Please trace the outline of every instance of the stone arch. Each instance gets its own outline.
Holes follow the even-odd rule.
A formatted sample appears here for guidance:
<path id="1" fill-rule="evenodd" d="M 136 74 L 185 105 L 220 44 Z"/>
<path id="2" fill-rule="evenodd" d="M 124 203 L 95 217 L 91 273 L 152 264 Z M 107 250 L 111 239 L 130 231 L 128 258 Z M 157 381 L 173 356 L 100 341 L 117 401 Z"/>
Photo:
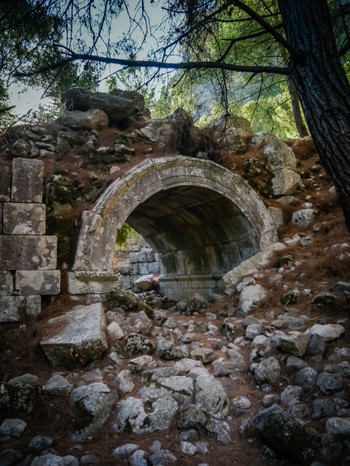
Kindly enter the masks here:
<path id="1" fill-rule="evenodd" d="M 241 262 L 272 243 L 276 240 L 275 226 L 266 208 L 254 190 L 239 176 L 213 162 L 184 156 L 174 156 L 144 161 L 108 186 L 91 211 L 83 211 L 73 270 L 76 277 L 84 277 L 85 283 L 97 280 L 96 276 L 113 276 L 113 261 L 117 231 L 126 221 L 142 235 L 159 255 L 162 269 L 161 287 L 166 294 L 177 298 L 198 291 L 207 294 L 218 287 L 223 274 L 232 269 Z"/>

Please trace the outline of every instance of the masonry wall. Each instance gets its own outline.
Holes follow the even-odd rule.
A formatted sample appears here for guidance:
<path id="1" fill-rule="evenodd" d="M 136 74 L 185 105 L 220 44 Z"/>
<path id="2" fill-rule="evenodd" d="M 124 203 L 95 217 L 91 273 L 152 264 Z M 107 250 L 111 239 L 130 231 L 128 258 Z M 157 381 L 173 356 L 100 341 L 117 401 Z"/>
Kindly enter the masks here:
<path id="1" fill-rule="evenodd" d="M 20 321 L 26 317 L 38 315 L 41 311 L 42 295 L 54 295 L 60 293 L 60 271 L 56 270 L 57 262 L 57 236 L 46 236 L 46 207 L 43 201 L 43 162 L 39 160 L 26 158 L 14 158 L 11 165 L 3 165 L 0 174 L 0 322 L 13 322 Z"/>

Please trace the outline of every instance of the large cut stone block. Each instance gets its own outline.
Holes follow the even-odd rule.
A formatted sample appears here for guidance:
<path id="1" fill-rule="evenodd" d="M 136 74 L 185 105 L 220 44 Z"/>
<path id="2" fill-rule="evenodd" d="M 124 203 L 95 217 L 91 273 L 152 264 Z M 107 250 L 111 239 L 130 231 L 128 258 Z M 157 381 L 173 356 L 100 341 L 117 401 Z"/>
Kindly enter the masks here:
<path id="1" fill-rule="evenodd" d="M 11 235 L 2 235 L 0 238 L 0 270 L 52 270 L 56 268 L 57 260 L 57 237 L 53 236 L 33 236 Z"/>
<path id="2" fill-rule="evenodd" d="M 78 365 L 82 365 L 100 358 L 107 348 L 106 331 L 106 323 L 105 314 L 101 303 L 97 303 L 86 306 L 78 306 L 62 315 L 49 320 L 46 326 L 46 336 L 40 343 L 43 350 L 50 363 L 56 366 L 75 367 Z"/>
<path id="3" fill-rule="evenodd" d="M 3 207 L 3 234 L 24 235 L 44 235 L 46 230 L 46 208 L 45 204 L 31 203 L 5 203 Z"/>
<path id="4" fill-rule="evenodd" d="M 23 158 L 15 158 L 13 161 L 12 188 L 11 193 L 11 200 L 15 202 L 34 202 L 41 203 L 43 195 L 43 162 L 39 160 Z"/>
<path id="5" fill-rule="evenodd" d="M 13 293 L 13 277 L 11 273 L 7 271 L 0 271 L 0 296 L 12 295 Z"/>
<path id="6" fill-rule="evenodd" d="M 16 271 L 15 284 L 16 291 L 21 295 L 57 295 L 60 291 L 60 282 L 61 274 L 60 270 L 35 270 L 25 271 Z"/>
<path id="7" fill-rule="evenodd" d="M 0 296 L 0 322 L 18 322 L 23 320 L 29 316 L 31 317 L 39 315 L 41 311 L 41 296 Z"/>
<path id="8" fill-rule="evenodd" d="M 2 202 L 6 201 L 5 202 L 10 200 L 11 188 L 11 167 L 7 165 L 2 164 L 2 166 L 0 172 L 0 201 Z"/>
<path id="9" fill-rule="evenodd" d="M 0 203 L 0 234 L 2 234 L 3 230 L 3 203 Z"/>
<path id="10" fill-rule="evenodd" d="M 85 271 L 77 271 L 73 272 L 68 272 L 68 292 L 73 295 L 98 294 L 103 294 L 108 293 L 114 289 L 115 289 L 119 282 L 119 276 L 110 272 L 103 272 L 95 271 L 97 272 Z"/>

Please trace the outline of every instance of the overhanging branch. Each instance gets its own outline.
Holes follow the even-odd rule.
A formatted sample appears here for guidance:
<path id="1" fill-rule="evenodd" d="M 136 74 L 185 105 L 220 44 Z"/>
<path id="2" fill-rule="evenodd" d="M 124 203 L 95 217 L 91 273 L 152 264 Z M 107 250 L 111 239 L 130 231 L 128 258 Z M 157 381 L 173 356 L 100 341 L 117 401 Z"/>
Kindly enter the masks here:
<path id="1" fill-rule="evenodd" d="M 116 58 L 106 57 L 95 55 L 85 54 L 81 54 L 70 52 L 70 55 L 66 58 L 48 66 L 38 68 L 35 70 L 28 72 L 19 72 L 15 73 L 15 77 L 30 77 L 62 67 L 69 63 L 76 61 L 92 61 L 107 64 L 111 64 L 123 66 L 132 67 L 167 69 L 171 69 L 175 70 L 180 69 L 186 70 L 201 69 L 218 69 L 238 72 L 257 73 L 270 73 L 284 75 L 288 75 L 289 73 L 287 67 L 261 66 L 249 66 L 232 64 L 218 61 L 175 62 L 161 62 L 149 60 L 135 60 Z"/>

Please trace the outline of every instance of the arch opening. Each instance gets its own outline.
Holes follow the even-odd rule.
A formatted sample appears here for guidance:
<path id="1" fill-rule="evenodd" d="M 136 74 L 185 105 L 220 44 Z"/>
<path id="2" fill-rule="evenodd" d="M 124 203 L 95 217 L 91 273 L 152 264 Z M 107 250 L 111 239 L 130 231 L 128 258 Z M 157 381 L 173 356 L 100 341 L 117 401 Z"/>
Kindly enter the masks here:
<path id="1" fill-rule="evenodd" d="M 275 227 L 266 208 L 258 196 L 243 179 L 213 162 L 180 156 L 147 160 L 110 185 L 101 196 L 92 211 L 85 211 L 82 216 L 82 225 L 78 241 L 74 269 L 75 278 L 83 277 L 85 281 L 93 282 L 99 274 L 105 278 L 113 275 L 112 265 L 114 253 L 114 244 L 118 229 L 126 222 L 140 234 L 159 255 L 161 266 L 160 290 L 167 296 L 178 299 L 200 292 L 206 296 L 219 289 L 222 276 L 241 262 L 276 240 Z"/>
<path id="2" fill-rule="evenodd" d="M 194 290 L 206 295 L 220 290 L 220 282 L 223 275 L 244 260 L 257 252 L 260 248 L 256 231 L 252 228 L 247 219 L 236 205 L 224 196 L 207 188 L 188 186 L 178 186 L 155 194 L 144 202 L 138 205 L 128 218 L 127 223 L 142 236 L 158 255 L 161 267 L 160 272 L 160 289 L 162 293 L 170 297 L 181 294 L 186 295 L 193 294 Z"/>

